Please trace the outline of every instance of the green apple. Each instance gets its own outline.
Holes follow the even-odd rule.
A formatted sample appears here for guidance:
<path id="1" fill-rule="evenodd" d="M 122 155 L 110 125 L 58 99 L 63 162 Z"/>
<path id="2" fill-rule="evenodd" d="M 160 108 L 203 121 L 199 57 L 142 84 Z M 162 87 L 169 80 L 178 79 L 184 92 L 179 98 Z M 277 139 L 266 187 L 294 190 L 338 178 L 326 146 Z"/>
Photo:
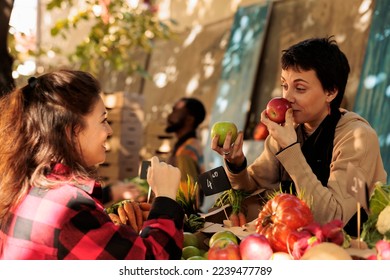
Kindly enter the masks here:
<path id="1" fill-rule="evenodd" d="M 197 247 L 193 246 L 190 245 L 190 246 L 183 247 L 182 252 L 182 257 L 185 259 L 187 259 L 194 256 L 200 256 L 201 254 L 200 250 Z"/>
<path id="2" fill-rule="evenodd" d="M 211 137 L 214 138 L 214 136 L 219 135 L 218 146 L 222 147 L 225 141 L 227 135 L 230 131 L 232 134 L 232 140 L 231 138 L 232 143 L 236 140 L 238 132 L 236 125 L 232 122 L 226 121 L 219 121 L 221 122 L 217 122 L 212 126 L 211 133 Z"/>
<path id="3" fill-rule="evenodd" d="M 197 236 L 193 233 L 188 232 L 184 232 L 183 234 L 184 236 L 183 247 L 190 246 L 190 245 L 192 246 L 199 247 L 199 242 Z"/>
<path id="4" fill-rule="evenodd" d="M 212 247 L 215 241 L 219 240 L 220 239 L 228 239 L 232 241 L 232 242 L 236 244 L 240 243 L 237 241 L 239 240 L 237 236 L 232 232 L 227 230 L 223 230 L 215 233 L 210 237 L 209 243 L 209 247 Z"/>

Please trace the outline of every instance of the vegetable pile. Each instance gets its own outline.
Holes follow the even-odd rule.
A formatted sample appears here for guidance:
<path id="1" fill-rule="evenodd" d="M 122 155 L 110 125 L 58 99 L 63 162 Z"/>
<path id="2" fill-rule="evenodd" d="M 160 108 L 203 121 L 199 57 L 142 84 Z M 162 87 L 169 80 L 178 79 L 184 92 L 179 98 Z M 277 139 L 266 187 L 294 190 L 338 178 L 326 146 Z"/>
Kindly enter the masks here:
<path id="1" fill-rule="evenodd" d="M 287 246 L 289 254 L 295 259 L 300 259 L 309 251 L 315 246 L 321 244 L 326 243 L 330 243 L 336 245 L 340 247 L 345 248 L 349 246 L 349 238 L 347 238 L 346 234 L 343 230 L 343 221 L 336 219 L 322 225 L 314 221 L 307 225 L 290 232 L 287 242 L 292 246 Z"/>
<path id="2" fill-rule="evenodd" d="M 343 221 L 336 219 L 324 224 L 320 224 L 314 220 L 311 210 L 308 204 L 300 198 L 292 194 L 282 193 L 277 193 L 270 198 L 259 213 L 256 223 L 256 233 L 266 236 L 274 252 L 281 253 L 286 253 L 290 255 L 292 259 L 298 260 L 303 258 L 309 251 L 314 252 L 318 251 L 323 252 L 319 248 L 313 250 L 317 245 L 322 244 L 320 248 L 331 248 L 338 246 L 343 254 L 331 257 L 337 258 L 338 257 L 343 258 L 347 254 L 343 250 L 350 245 L 350 237 L 343 231 Z M 310 253 L 309 255 L 317 256 L 317 253 Z"/>
<path id="3" fill-rule="evenodd" d="M 144 221 L 146 221 L 150 211 L 151 207 L 150 203 L 134 201 L 127 200 L 123 200 L 105 209 L 106 212 L 114 223 L 118 225 L 122 224 L 129 225 L 137 232 L 141 231 Z"/>
<path id="4" fill-rule="evenodd" d="M 260 212 L 256 224 L 256 232 L 265 236 L 269 240 L 274 251 L 288 252 L 292 250 L 293 241 L 289 241 L 292 232 L 298 229 L 308 225 L 313 222 L 313 216 L 309 207 L 305 202 L 294 195 L 285 193 L 278 193 L 273 198 L 269 199 Z"/>
<path id="5" fill-rule="evenodd" d="M 310 208 L 306 203 L 296 196 L 291 194 L 277 193 L 274 197 L 270 198 L 259 213 L 256 223 L 256 232 L 265 236 L 269 241 L 274 252 L 283 252 L 287 253 L 294 259 L 305 259 L 309 251 L 312 252 L 320 251 L 321 255 L 313 254 L 318 258 L 326 257 L 322 253 L 321 248 L 330 248 L 337 246 L 342 249 L 350 248 L 351 244 L 351 238 L 343 229 L 344 225 L 341 220 L 336 219 L 324 224 L 320 224 L 314 221 Z M 370 198 L 369 204 L 370 212 L 368 220 L 363 225 L 363 229 L 360 241 L 364 241 L 370 249 L 375 249 L 376 253 L 367 259 L 390 259 L 390 186 L 378 183 L 375 187 L 374 191 Z M 340 249 L 340 255 L 334 256 L 327 255 L 330 258 L 345 258 L 346 254 Z M 320 243 L 322 247 L 317 247 Z"/>

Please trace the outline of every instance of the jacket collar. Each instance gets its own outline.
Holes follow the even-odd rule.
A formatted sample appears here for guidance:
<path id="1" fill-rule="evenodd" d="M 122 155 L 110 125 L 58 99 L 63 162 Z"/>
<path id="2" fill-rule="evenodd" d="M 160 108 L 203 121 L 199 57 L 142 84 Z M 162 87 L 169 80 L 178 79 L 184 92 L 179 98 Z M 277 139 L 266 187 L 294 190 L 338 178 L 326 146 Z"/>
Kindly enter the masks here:
<path id="1" fill-rule="evenodd" d="M 93 193 L 95 187 L 101 187 L 101 186 L 96 180 L 92 179 L 77 178 L 72 175 L 71 170 L 69 167 L 64 165 L 60 163 L 56 163 L 53 167 L 51 173 L 46 176 L 50 179 L 58 180 L 71 183 L 83 190 L 89 194 Z"/>

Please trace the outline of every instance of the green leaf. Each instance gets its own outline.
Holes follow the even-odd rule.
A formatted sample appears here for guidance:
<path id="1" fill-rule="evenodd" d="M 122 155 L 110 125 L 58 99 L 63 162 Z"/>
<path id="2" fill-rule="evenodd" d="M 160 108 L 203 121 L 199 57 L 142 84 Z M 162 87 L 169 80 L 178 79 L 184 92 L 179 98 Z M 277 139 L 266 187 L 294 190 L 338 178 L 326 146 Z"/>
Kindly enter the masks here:
<path id="1" fill-rule="evenodd" d="M 102 19 L 99 15 L 95 15 L 92 11 L 94 5 L 99 4 L 97 0 L 87 0 L 71 18 L 66 17 L 58 19 L 54 24 L 50 31 L 51 36 L 61 36 L 61 38 L 68 39 L 71 32 L 80 28 L 80 23 L 85 22 L 90 28 L 81 44 L 77 45 L 74 52 L 70 54 L 68 58 L 73 65 L 91 73 L 95 75 L 103 74 L 107 72 L 124 72 L 130 75 L 136 74 L 148 79 L 150 79 L 150 75 L 146 70 L 142 68 L 143 62 L 139 60 L 140 55 L 150 53 L 155 47 L 155 40 L 169 40 L 174 36 L 174 32 L 170 28 L 175 22 L 171 20 L 162 21 L 158 19 L 156 14 L 147 9 L 145 10 L 142 5 L 135 9 L 129 6 L 128 1 L 118 0 L 111 0 L 107 8 L 110 18 L 109 23 L 104 23 Z M 72 0 L 49 0 L 46 4 L 46 8 L 50 11 L 57 9 L 67 9 L 70 7 L 78 7 L 76 1 Z M 68 53 L 69 50 L 64 49 L 60 51 L 56 51 L 57 54 Z M 44 56 L 47 52 L 42 50 L 37 52 Z M 95 62 L 91 62 L 94 58 Z"/>
<path id="2" fill-rule="evenodd" d="M 73 5 L 73 1 L 71 0 L 66 0 L 68 1 L 62 0 L 53 0 L 49 2 L 46 7 L 49 11 L 56 8 L 61 8 L 62 3 L 68 3 L 69 5 Z"/>
<path id="3" fill-rule="evenodd" d="M 379 215 L 380 212 L 388 205 L 390 205 L 390 185 L 385 185 L 377 184 L 375 187 L 374 191 L 370 199 L 369 204 L 371 214 L 375 215 Z"/>
<path id="4" fill-rule="evenodd" d="M 363 225 L 362 233 L 361 235 L 361 239 L 366 242 L 369 247 L 370 248 L 374 248 L 376 243 L 380 240 L 383 239 L 383 235 L 378 232 L 376 228 L 377 218 L 378 220 L 378 215 L 370 215 L 368 219 Z"/>
<path id="5" fill-rule="evenodd" d="M 249 194 L 242 190 L 229 189 L 229 190 L 224 191 L 219 197 L 214 205 L 215 206 L 220 207 L 228 204 L 232 206 L 232 209 L 233 213 L 237 213 L 241 210 L 241 206 L 243 199 L 247 197 Z"/>
<path id="6" fill-rule="evenodd" d="M 188 217 L 186 214 L 184 222 L 184 231 L 191 232 L 193 233 L 200 229 L 204 227 L 205 219 L 201 217 L 197 214 L 190 214 Z"/>

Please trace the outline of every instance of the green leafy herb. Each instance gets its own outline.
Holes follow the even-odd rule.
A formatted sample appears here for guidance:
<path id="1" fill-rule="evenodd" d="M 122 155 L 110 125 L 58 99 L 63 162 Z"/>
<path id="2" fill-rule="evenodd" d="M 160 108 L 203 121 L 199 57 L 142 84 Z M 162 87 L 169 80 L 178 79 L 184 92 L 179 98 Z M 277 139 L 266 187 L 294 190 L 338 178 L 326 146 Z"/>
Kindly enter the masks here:
<path id="1" fill-rule="evenodd" d="M 188 216 L 186 215 L 184 222 L 184 231 L 193 233 L 200 229 L 204 227 L 205 221 L 205 219 L 201 217 L 197 214 L 191 214 Z"/>
<path id="2" fill-rule="evenodd" d="M 216 201 L 214 205 L 216 207 L 221 207 L 227 204 L 231 205 L 233 214 L 234 213 L 238 213 L 240 211 L 242 202 L 244 198 L 245 198 L 249 195 L 248 194 L 242 190 L 229 189 L 229 190 L 224 191 Z"/>

